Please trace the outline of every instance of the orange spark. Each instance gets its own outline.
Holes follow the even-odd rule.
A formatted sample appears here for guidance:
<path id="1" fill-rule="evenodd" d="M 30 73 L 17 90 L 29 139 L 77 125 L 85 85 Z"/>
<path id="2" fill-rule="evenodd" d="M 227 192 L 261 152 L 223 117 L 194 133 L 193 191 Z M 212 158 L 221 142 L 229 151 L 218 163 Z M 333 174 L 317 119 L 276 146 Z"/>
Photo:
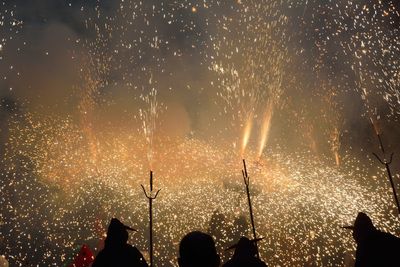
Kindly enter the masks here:
<path id="1" fill-rule="evenodd" d="M 271 122 L 273 113 L 273 105 L 272 101 L 268 101 L 265 113 L 264 114 L 263 120 L 260 137 L 260 141 L 258 153 L 258 157 L 262 157 L 261 156 L 268 140 L 271 126 Z"/>
<path id="2" fill-rule="evenodd" d="M 243 157 L 246 148 L 249 141 L 249 140 L 251 133 L 253 121 L 253 116 L 251 115 L 253 114 L 249 115 L 244 128 L 242 142 L 241 150 L 241 154 Z"/>

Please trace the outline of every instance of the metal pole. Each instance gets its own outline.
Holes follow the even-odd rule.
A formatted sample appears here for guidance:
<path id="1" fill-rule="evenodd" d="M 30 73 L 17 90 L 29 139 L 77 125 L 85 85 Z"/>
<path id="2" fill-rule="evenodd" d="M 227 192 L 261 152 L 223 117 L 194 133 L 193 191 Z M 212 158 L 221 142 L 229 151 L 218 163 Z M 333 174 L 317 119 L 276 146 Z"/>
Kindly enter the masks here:
<path id="1" fill-rule="evenodd" d="M 379 141 L 380 147 L 383 153 L 384 155 L 385 153 L 385 152 L 382 140 L 380 134 L 377 134 L 378 139 Z"/>
<path id="2" fill-rule="evenodd" d="M 246 190 L 249 208 L 251 222 L 253 235 L 254 240 L 257 240 L 253 213 L 251 200 L 249 186 L 250 184 L 246 166 L 245 160 L 243 159 L 244 170 L 242 170 L 242 173 L 246 187 Z M 255 244 L 255 245 L 257 253 L 257 257 L 260 258 L 258 249 L 258 245 L 256 241 Z"/>
<path id="3" fill-rule="evenodd" d="M 154 266 L 153 263 L 153 225 L 152 206 L 152 202 L 153 200 L 150 196 L 149 201 L 149 236 L 150 234 L 149 240 L 150 238 L 149 242 L 150 250 L 149 248 L 150 254 L 150 266 Z M 154 172 L 150 171 L 150 195 L 152 194 L 153 188 L 153 173 Z"/>
<path id="4" fill-rule="evenodd" d="M 383 153 L 384 158 L 383 160 L 375 153 L 372 154 L 378 159 L 378 160 L 381 164 L 385 166 L 387 173 L 392 189 L 399 215 L 400 215 L 400 205 L 397 194 L 395 186 L 391 172 L 390 167 L 391 162 L 392 164 L 393 157 L 393 153 L 391 154 L 390 159 L 391 160 L 387 161 L 385 155 L 385 151 L 381 137 L 379 133 L 377 133 L 377 135 L 382 153 Z"/>
<path id="5" fill-rule="evenodd" d="M 158 190 L 154 196 L 153 195 L 153 173 L 150 169 L 150 191 L 148 195 L 143 185 L 141 185 L 141 186 L 146 197 L 149 201 L 149 246 L 150 266 L 153 267 L 153 260 L 154 256 L 153 249 L 153 221 L 152 204 L 153 200 L 157 198 L 157 196 L 161 189 Z"/>
<path id="6" fill-rule="evenodd" d="M 400 213 L 400 206 L 396 191 L 391 172 L 390 167 L 388 163 L 385 163 L 386 168 L 391 185 L 393 192 L 396 203 L 398 209 L 399 215 Z"/>

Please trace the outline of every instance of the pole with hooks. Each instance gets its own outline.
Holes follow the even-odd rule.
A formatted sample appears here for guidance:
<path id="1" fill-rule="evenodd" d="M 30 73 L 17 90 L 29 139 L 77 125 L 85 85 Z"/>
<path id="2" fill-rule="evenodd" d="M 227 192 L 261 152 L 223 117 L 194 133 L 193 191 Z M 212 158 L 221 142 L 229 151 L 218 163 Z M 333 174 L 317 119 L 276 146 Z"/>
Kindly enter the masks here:
<path id="1" fill-rule="evenodd" d="M 254 240 L 257 240 L 255 225 L 254 221 L 254 217 L 253 213 L 249 187 L 250 185 L 250 180 L 247 171 L 246 163 L 244 159 L 243 158 L 243 163 L 244 169 L 242 170 L 242 174 L 246 188 L 247 197 L 248 201 L 250 216 L 252 228 L 253 236 Z M 257 253 L 257 257 L 260 258 L 259 253 L 257 241 L 255 244 Z"/>
<path id="2" fill-rule="evenodd" d="M 153 173 L 154 172 L 150 171 L 150 191 L 148 195 L 147 193 L 144 186 L 142 184 L 141 186 L 143 190 L 145 196 L 149 201 L 149 245 L 150 263 L 150 267 L 153 267 L 153 253 L 153 218 L 152 207 L 152 203 L 157 197 L 161 189 L 157 190 L 153 197 Z"/>
<path id="3" fill-rule="evenodd" d="M 389 162 L 388 160 L 387 162 L 385 155 L 385 151 L 381 137 L 379 133 L 377 131 L 377 135 L 379 142 L 380 148 L 383 154 L 384 158 L 385 159 L 381 159 L 376 153 L 373 153 L 373 154 L 381 164 L 385 166 L 387 173 L 392 189 L 395 200 L 398 210 L 399 216 L 400 214 L 400 205 L 397 194 L 395 186 L 391 172 L 390 165 L 392 162 L 394 153 L 391 153 Z"/>

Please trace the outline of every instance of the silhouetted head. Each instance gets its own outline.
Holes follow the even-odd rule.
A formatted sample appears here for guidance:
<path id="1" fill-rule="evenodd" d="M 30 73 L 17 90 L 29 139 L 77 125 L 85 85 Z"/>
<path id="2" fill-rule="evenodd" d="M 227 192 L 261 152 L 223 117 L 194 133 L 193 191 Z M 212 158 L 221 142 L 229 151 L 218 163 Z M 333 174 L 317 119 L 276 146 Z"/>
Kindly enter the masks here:
<path id="1" fill-rule="evenodd" d="M 240 258 L 242 259 L 256 257 L 257 255 L 257 251 L 256 242 L 257 242 L 263 239 L 264 238 L 259 238 L 251 240 L 246 237 L 241 237 L 238 243 L 231 246 L 226 250 L 235 249 L 234 256 L 232 257 L 236 258 Z"/>
<path id="2" fill-rule="evenodd" d="M 215 267 L 219 266 L 220 262 L 220 258 L 216 251 L 214 239 L 209 235 L 198 231 L 194 231 L 187 234 L 181 241 L 179 247 L 179 256 L 178 261 L 180 267 Z"/>
<path id="3" fill-rule="evenodd" d="M 359 212 L 355 221 L 353 228 L 353 237 L 357 243 L 364 241 L 367 237 L 371 235 L 376 229 L 373 224 L 370 218 L 365 213 Z"/>
<path id="4" fill-rule="evenodd" d="M 105 247 L 109 246 L 122 245 L 126 244 L 128 239 L 128 234 L 127 230 L 135 230 L 121 223 L 118 219 L 114 218 L 113 217 L 108 227 L 107 236 L 105 242 Z"/>

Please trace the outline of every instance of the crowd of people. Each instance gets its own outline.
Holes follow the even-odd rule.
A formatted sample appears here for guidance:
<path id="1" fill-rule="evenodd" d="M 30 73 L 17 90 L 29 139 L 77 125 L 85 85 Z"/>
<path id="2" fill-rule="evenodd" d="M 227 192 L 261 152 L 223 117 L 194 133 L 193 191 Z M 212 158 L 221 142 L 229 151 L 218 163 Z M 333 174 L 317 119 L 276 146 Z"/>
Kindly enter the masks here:
<path id="1" fill-rule="evenodd" d="M 211 235 L 198 231 L 194 231 L 185 235 L 180 242 L 177 262 L 180 267 L 264 267 L 268 265 L 259 258 L 256 242 L 260 240 L 252 240 L 246 237 L 241 237 L 235 245 L 231 246 L 226 249 L 234 249 L 233 257 L 222 264 L 221 259 L 217 252 L 215 241 Z M 396 267 L 400 266 L 400 238 L 376 229 L 371 220 L 365 213 L 360 212 L 352 226 L 345 226 L 344 228 L 351 230 L 355 241 L 357 244 L 355 267 Z M 117 219 L 113 218 L 110 223 L 108 229 L 104 249 L 99 252 L 92 263 L 92 267 L 131 266 L 144 267 L 148 267 L 148 264 L 143 256 L 137 248 L 127 243 L 128 239 L 128 230 L 135 230 L 126 226 Z"/>
<path id="2" fill-rule="evenodd" d="M 147 267 L 148 265 L 144 257 L 137 248 L 127 243 L 128 239 L 128 231 L 133 229 L 126 226 L 117 219 L 113 217 L 108 228 L 104 249 L 100 251 L 93 262 L 92 267 L 130 266 Z M 179 256 L 177 260 L 180 267 L 217 267 L 221 265 L 221 260 L 218 254 L 214 240 L 211 235 L 198 231 L 194 231 L 185 235 L 182 239 L 179 245 Z M 256 243 L 255 245 L 256 240 L 251 240 L 245 237 L 241 237 L 238 243 L 227 249 L 235 249 L 233 257 L 221 266 L 226 267 L 237 267 L 241 266 L 256 267 L 264 267 L 268 266 L 258 258 Z"/>

